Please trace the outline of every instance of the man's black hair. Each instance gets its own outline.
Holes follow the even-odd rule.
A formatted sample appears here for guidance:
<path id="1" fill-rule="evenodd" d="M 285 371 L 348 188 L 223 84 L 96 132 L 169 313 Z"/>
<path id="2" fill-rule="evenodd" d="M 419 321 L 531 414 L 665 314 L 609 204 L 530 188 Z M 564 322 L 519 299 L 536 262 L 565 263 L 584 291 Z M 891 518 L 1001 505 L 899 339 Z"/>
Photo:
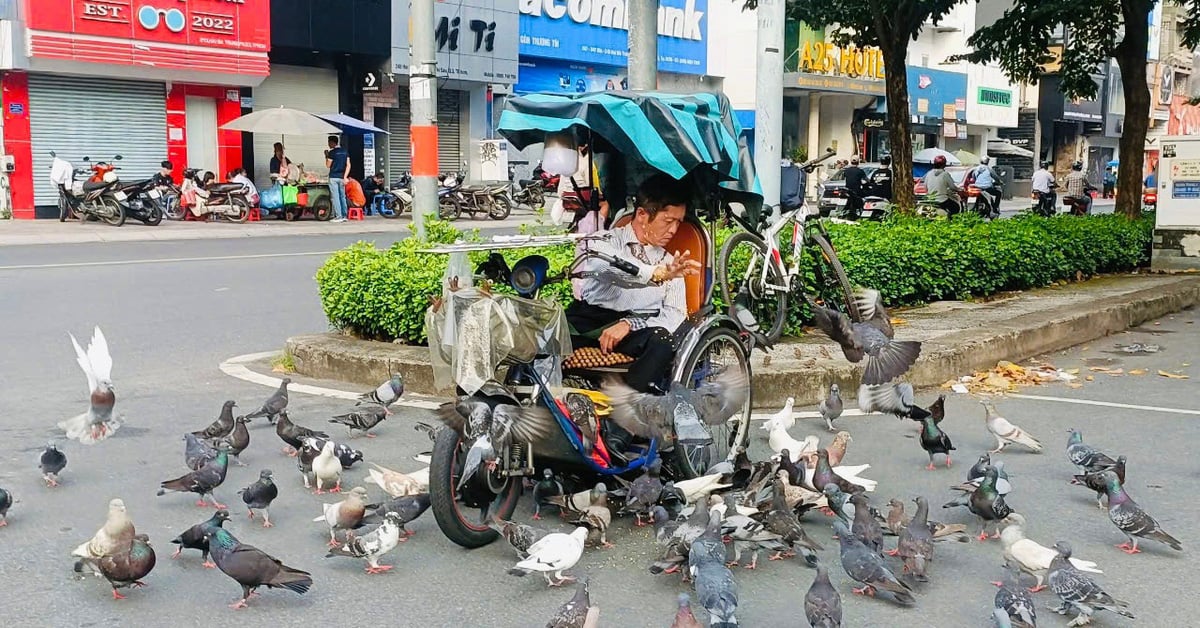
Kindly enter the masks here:
<path id="1" fill-rule="evenodd" d="M 636 207 L 646 211 L 650 220 L 653 220 L 660 211 L 667 206 L 678 205 L 688 206 L 691 195 L 684 183 L 665 174 L 659 173 L 643 181 L 638 190 L 636 198 Z"/>

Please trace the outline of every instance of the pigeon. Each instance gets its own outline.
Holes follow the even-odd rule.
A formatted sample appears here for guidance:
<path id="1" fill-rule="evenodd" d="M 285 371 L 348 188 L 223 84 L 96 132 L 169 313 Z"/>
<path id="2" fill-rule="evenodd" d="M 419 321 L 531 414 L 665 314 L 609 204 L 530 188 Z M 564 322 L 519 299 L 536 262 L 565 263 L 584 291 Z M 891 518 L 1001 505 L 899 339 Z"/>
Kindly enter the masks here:
<path id="1" fill-rule="evenodd" d="M 854 508 L 854 514 L 851 526 L 851 530 L 865 546 L 877 552 L 883 552 L 883 535 L 881 527 L 873 514 L 866 495 L 861 492 L 850 497 L 850 501 Z"/>
<path id="2" fill-rule="evenodd" d="M 940 424 L 945 417 L 945 402 L 946 396 L 940 393 L 936 400 L 932 402 L 927 410 L 936 423 Z"/>
<path id="3" fill-rule="evenodd" d="M 222 527 L 225 521 L 229 520 L 230 516 L 229 510 L 218 510 L 207 520 L 192 526 L 170 541 L 179 546 L 171 556 L 172 559 L 177 559 L 184 549 L 194 549 L 202 552 L 203 564 L 204 568 L 213 568 L 217 566 L 209 560 L 209 546 L 208 539 L 215 530 Z"/>
<path id="4" fill-rule="evenodd" d="M 738 590 L 732 574 L 722 558 L 705 557 L 695 564 L 690 569 L 699 603 L 709 614 L 709 627 L 714 628 L 730 628 L 738 625 L 736 614 L 738 603 Z"/>
<path id="5" fill-rule="evenodd" d="M 861 293 L 862 302 L 872 302 L 861 322 L 854 322 L 845 314 L 810 301 L 815 323 L 829 338 L 840 345 L 847 360 L 857 364 L 866 358 L 862 381 L 865 385 L 881 385 L 903 375 L 915 362 L 921 351 L 921 343 L 916 341 L 893 341 L 893 329 L 876 291 Z"/>
<path id="6" fill-rule="evenodd" d="M 519 559 L 523 560 L 528 557 L 528 550 L 535 543 L 549 533 L 545 530 L 524 524 L 497 518 L 493 518 L 489 526 L 496 530 L 516 551 Z"/>
<path id="7" fill-rule="evenodd" d="M 838 466 L 845 456 L 848 445 L 853 440 L 849 432 L 845 431 L 840 431 L 835 434 L 834 440 L 826 448 L 828 452 L 830 465 L 834 466 Z M 816 457 L 812 456 L 810 466 L 815 467 Z"/>
<path id="8" fill-rule="evenodd" d="M 194 471 L 204 467 L 210 461 L 216 458 L 218 450 L 203 440 L 194 433 L 185 433 L 183 439 L 185 442 L 185 463 L 188 468 Z"/>
<path id="9" fill-rule="evenodd" d="M 1111 470 L 1117 477 L 1122 487 L 1125 482 L 1126 465 L 1127 457 L 1122 455 L 1117 458 L 1116 465 L 1110 469 L 1104 469 L 1073 476 L 1071 484 L 1086 486 L 1096 492 L 1097 498 L 1097 507 L 1103 509 L 1104 507 L 1102 500 L 1107 494 L 1107 484 L 1105 478 L 1105 473 Z"/>
<path id="10" fill-rule="evenodd" d="M 621 512 L 626 513 L 631 512 L 635 514 L 635 525 L 639 527 L 645 525 L 642 520 L 643 516 L 649 517 L 650 509 L 657 504 L 662 492 L 663 484 L 660 475 L 662 467 L 662 458 L 655 458 L 650 464 L 645 467 L 645 472 L 629 485 L 625 502 Z"/>
<path id="11" fill-rule="evenodd" d="M 928 521 L 928 526 L 934 542 L 939 542 L 947 540 L 954 540 L 965 543 L 971 539 L 965 532 L 967 527 L 963 524 L 946 524 L 935 521 Z M 904 503 L 897 499 L 890 499 L 888 514 L 884 519 L 884 532 L 897 537 L 911 520 L 906 516 Z M 887 554 L 893 556 L 898 555 L 898 550 L 889 550 Z"/>
<path id="12" fill-rule="evenodd" d="M 688 560 L 692 543 L 707 530 L 711 512 L 706 508 L 696 508 L 686 521 L 680 522 L 670 518 L 663 507 L 659 506 L 651 510 L 655 531 L 655 540 L 660 549 L 659 558 L 648 567 L 651 574 L 674 573 Z M 688 577 L 685 569 L 684 580 Z"/>
<path id="13" fill-rule="evenodd" d="M 250 419 L 243 417 L 239 417 L 235 419 L 235 427 L 230 433 L 224 437 L 210 441 L 214 447 L 219 447 L 223 443 L 228 446 L 230 455 L 234 457 L 235 462 L 240 466 L 245 466 L 237 456 L 249 446 L 250 440 L 249 432 L 247 428 Z"/>
<path id="14" fill-rule="evenodd" d="M 196 493 L 199 497 L 196 505 L 201 507 L 210 505 L 204 498 L 211 495 L 213 507 L 222 509 L 227 507 L 219 503 L 213 491 L 224 482 L 228 468 L 228 446 L 223 444 L 216 458 L 197 471 L 193 471 L 173 480 L 163 481 L 157 495 L 161 496 L 169 492 L 187 492 Z"/>
<path id="15" fill-rule="evenodd" d="M 1043 447 L 1041 443 L 1018 426 L 1014 425 L 1004 418 L 998 415 L 993 404 L 989 399 L 980 401 L 985 410 L 985 419 L 987 430 L 996 438 L 997 447 L 989 453 L 995 454 L 1001 452 L 1007 445 L 1015 443 L 1023 446 L 1036 453 L 1042 453 Z"/>
<path id="16" fill-rule="evenodd" d="M 291 422 L 286 410 L 279 410 L 278 419 L 275 423 L 277 436 L 289 446 L 291 450 L 285 449 L 284 453 L 293 456 L 297 455 L 297 451 L 303 444 L 304 438 L 318 437 L 324 439 L 329 439 L 328 434 L 310 429 Z"/>
<path id="17" fill-rule="evenodd" d="M 311 574 L 285 565 L 280 561 L 255 547 L 241 543 L 227 531 L 223 529 L 217 529 L 210 535 L 209 543 L 213 559 L 220 570 L 240 584 L 243 592 L 242 598 L 230 607 L 236 609 L 245 608 L 252 593 L 260 586 L 266 586 L 270 588 L 285 588 L 301 595 L 306 593 L 313 584 Z"/>
<path id="18" fill-rule="evenodd" d="M 972 493 L 982 482 L 988 467 L 994 466 L 998 472 L 997 490 L 1002 496 L 1011 493 L 1012 486 L 1004 467 L 1004 462 L 1000 461 L 992 465 L 990 453 L 984 453 L 979 458 L 977 462 L 968 470 L 966 482 L 951 487 L 951 489 L 966 493 Z"/>
<path id="19" fill-rule="evenodd" d="M 695 617 L 691 607 L 690 596 L 686 593 L 680 592 L 677 597 L 677 611 L 670 628 L 703 628 L 703 626 Z"/>
<path id="20" fill-rule="evenodd" d="M 42 473 L 43 479 L 50 488 L 59 486 L 59 475 L 67 464 L 67 458 L 65 454 L 56 447 L 51 441 L 41 453 L 39 457 L 39 468 Z"/>
<path id="21" fill-rule="evenodd" d="M 1107 487 L 1109 519 L 1129 538 L 1127 542 L 1117 546 L 1128 554 L 1140 553 L 1137 537 L 1151 539 L 1165 544 L 1178 551 L 1182 551 L 1181 543 L 1162 529 L 1159 523 L 1130 498 L 1123 488 L 1117 474 L 1110 471 L 1103 475 Z"/>
<path id="22" fill-rule="evenodd" d="M 817 572 L 813 582 L 805 596 L 805 614 L 811 627 L 816 628 L 840 628 L 842 624 L 842 612 L 840 595 L 830 582 L 828 572 L 823 562 L 818 561 L 816 567 Z"/>
<path id="23" fill-rule="evenodd" d="M 815 563 L 816 557 L 814 551 L 824 550 L 822 546 L 808 536 L 793 512 L 786 504 L 785 491 L 782 481 L 777 477 L 774 483 L 775 494 L 772 508 L 763 516 L 763 522 L 768 530 L 780 536 L 782 541 L 792 547 L 799 546 L 807 562 L 810 566 Z M 778 552 L 769 559 L 778 561 L 786 555 Z M 794 555 L 794 552 L 788 552 L 787 555 Z"/>
<path id="24" fill-rule="evenodd" d="M 934 459 L 935 454 L 945 454 L 945 467 L 950 468 L 952 462 L 950 452 L 956 449 L 952 444 L 950 438 L 946 432 L 941 429 L 931 416 L 921 419 L 921 427 L 919 442 L 928 455 L 929 463 L 926 470 L 935 470 Z"/>
<path id="25" fill-rule="evenodd" d="M 1078 626 L 1090 623 L 1092 614 L 1097 610 L 1106 610 L 1131 619 L 1135 618 L 1133 614 L 1126 610 L 1128 603 L 1114 598 L 1106 592 L 1091 578 L 1074 567 L 1068 560 L 1073 552 L 1068 542 L 1060 541 L 1054 545 L 1057 553 L 1050 566 L 1048 580 L 1051 589 L 1062 601 L 1061 605 L 1053 610 L 1062 616 L 1074 608 L 1078 615 L 1067 625 Z"/>
<path id="26" fill-rule="evenodd" d="M 364 404 L 358 406 L 353 411 L 340 415 L 336 415 L 328 422 L 346 425 L 351 436 L 355 430 L 362 431 L 369 439 L 376 436 L 369 431 L 386 418 L 389 413 L 388 409 L 383 405 L 377 404 Z"/>
<path id="27" fill-rule="evenodd" d="M 388 513 L 396 513 L 399 517 L 400 530 L 403 535 L 401 543 L 416 533 L 406 529 L 406 525 L 420 517 L 431 505 L 431 496 L 427 493 L 391 498 L 380 504 L 368 504 L 367 509 L 373 508 L 374 512 L 364 518 L 364 523 L 373 523 L 379 518 Z"/>
<path id="28" fill-rule="evenodd" d="M 868 414 L 874 412 L 889 413 L 901 418 L 906 418 L 917 420 L 932 416 L 931 412 L 915 404 L 915 393 L 912 385 L 905 382 L 886 385 L 860 385 L 858 393 L 858 404 L 861 411 Z"/>
<path id="29" fill-rule="evenodd" d="M 607 504 L 607 488 L 602 482 L 598 482 L 591 491 L 589 505 L 582 510 L 579 517 L 571 522 L 576 524 L 584 526 L 598 534 L 600 546 L 606 548 L 614 547 L 606 538 L 607 529 L 611 523 L 612 514 Z"/>
<path id="30" fill-rule="evenodd" d="M 327 490 L 331 493 L 341 493 L 340 480 L 343 466 L 334 454 L 335 444 L 331 441 L 326 441 L 320 453 L 312 462 L 312 468 L 316 483 L 315 494 L 320 494 L 324 492 L 325 487 L 333 486 Z"/>
<path id="31" fill-rule="evenodd" d="M 840 387 L 835 383 L 830 386 L 829 395 L 818 404 L 818 411 L 825 422 L 829 431 L 836 432 L 832 422 L 841 416 L 844 408 L 843 400 L 840 395 Z"/>
<path id="32" fill-rule="evenodd" d="M 1035 586 L 1029 591 L 1035 593 L 1045 588 L 1044 581 L 1052 561 L 1056 554 L 1055 550 L 1043 546 L 1034 541 L 1027 539 L 1024 532 L 1025 518 L 1017 513 L 1011 513 L 1005 520 L 1006 526 L 1001 529 L 1001 541 L 1004 548 L 1004 557 L 1006 562 L 1033 576 L 1035 580 Z M 1103 574 L 1094 562 L 1071 557 L 1069 560 L 1076 569 L 1090 573 Z M 999 587 L 1000 583 L 992 582 Z"/>
<path id="33" fill-rule="evenodd" d="M 916 514 L 906 527 L 901 530 L 897 545 L 897 555 L 902 559 L 904 566 L 904 572 L 910 575 L 919 582 L 928 582 L 926 571 L 929 563 L 933 562 L 934 554 L 933 537 L 929 527 L 928 518 L 928 504 L 924 497 L 918 497 L 913 500 L 917 505 Z"/>
<path id="34" fill-rule="evenodd" d="M 76 353 L 77 361 L 87 378 L 90 398 L 88 411 L 58 423 L 58 427 L 65 431 L 67 438 L 79 440 L 83 444 L 95 444 L 111 436 L 120 428 L 122 421 L 113 413 L 116 399 L 111 378 L 112 360 L 106 339 L 100 328 L 96 326 L 86 354 L 73 335 L 69 334 Z"/>
<path id="35" fill-rule="evenodd" d="M 94 563 L 100 574 L 109 581 L 112 588 L 113 600 L 119 600 L 125 597 L 118 592 L 120 588 L 145 586 L 141 579 L 147 576 L 153 569 L 156 563 L 155 553 L 144 535 L 138 535 L 120 546 L 117 550 L 98 559 Z M 84 565 L 83 561 L 78 561 L 75 566 L 75 571 L 82 573 Z"/>
<path id="36" fill-rule="evenodd" d="M 360 462 L 364 460 L 364 455 L 362 451 L 354 449 L 347 445 L 334 442 L 334 455 L 339 461 L 343 470 L 352 468 L 355 463 Z M 312 437 L 315 442 L 314 447 L 318 453 L 322 449 L 327 439 L 319 437 Z"/>
<path id="37" fill-rule="evenodd" d="M 833 483 L 842 491 L 850 494 L 862 492 L 867 489 L 859 484 L 852 483 L 843 477 L 830 466 L 827 451 L 822 449 L 817 452 L 818 460 L 811 479 L 811 486 L 818 492 L 822 491 L 827 483 Z"/>
<path id="38" fill-rule="evenodd" d="M 72 552 L 72 556 L 78 557 L 94 565 L 94 561 L 115 552 L 130 541 L 136 535 L 134 524 L 128 514 L 124 502 L 117 497 L 109 501 L 106 523 L 98 530 L 90 540 L 80 545 Z"/>
<path id="39" fill-rule="evenodd" d="M 348 494 L 346 499 L 332 504 L 322 504 L 323 514 L 313 519 L 314 522 L 324 522 L 329 528 L 330 536 L 329 547 L 337 547 L 336 530 L 354 530 L 360 526 L 365 515 L 367 494 L 366 489 L 362 487 L 354 487 Z"/>
<path id="40" fill-rule="evenodd" d="M 301 474 L 304 482 L 305 489 L 311 489 L 312 462 L 321 452 L 321 447 L 317 447 L 320 439 L 314 437 L 304 438 L 301 446 L 296 452 L 297 467 Z M 365 480 L 370 481 L 369 477 Z"/>
<path id="41" fill-rule="evenodd" d="M 402 377 L 400 373 L 394 373 L 390 379 L 382 383 L 374 390 L 359 396 L 358 401 L 358 405 L 370 404 L 376 404 L 381 406 L 390 413 L 390 406 L 400 399 L 404 391 L 404 385 Z"/>
<path id="42" fill-rule="evenodd" d="M 783 541 L 781 536 L 767 529 L 765 524 L 748 516 L 729 509 L 730 504 L 733 500 L 733 495 L 726 495 L 726 516 L 721 517 L 720 530 L 722 537 L 731 539 L 734 551 L 734 557 L 726 566 L 733 567 L 740 564 L 742 553 L 747 546 L 752 550 L 752 560 L 745 568 L 754 570 L 757 566 L 759 552 L 763 549 L 779 553 L 791 550 L 790 546 Z"/>
<path id="43" fill-rule="evenodd" d="M 508 570 L 508 574 L 520 577 L 536 572 L 541 572 L 549 586 L 560 586 L 565 583 L 575 581 L 574 577 L 564 576 L 563 571 L 572 568 L 578 561 L 582 555 L 588 532 L 585 527 L 577 527 L 569 534 L 556 532 L 547 534 L 528 548 L 527 557 Z"/>
<path id="44" fill-rule="evenodd" d="M 372 469 L 368 469 L 368 477 L 363 481 L 378 485 L 384 492 L 393 497 L 401 497 L 409 495 L 415 495 L 428 492 L 429 488 L 428 477 L 428 467 L 417 473 L 411 474 L 406 474 L 395 471 L 371 462 Z"/>
<path id="45" fill-rule="evenodd" d="M 666 481 L 663 486 L 658 505 L 664 508 L 668 515 L 673 519 L 679 516 L 682 511 L 687 505 L 687 498 L 685 493 L 675 485 L 674 481 Z"/>
<path id="46" fill-rule="evenodd" d="M 1004 519 L 1013 512 L 1006 502 L 1004 498 L 996 489 L 998 473 L 995 467 L 989 467 L 980 486 L 963 501 L 959 500 L 944 504 L 943 508 L 965 506 L 982 521 L 982 527 L 978 539 L 985 542 L 988 538 L 987 529 L 989 522 L 997 522 Z M 999 531 L 990 538 L 999 538 Z"/>
<path id="47" fill-rule="evenodd" d="M 691 390 L 679 383 L 672 383 L 668 391 L 662 395 L 639 393 L 618 379 L 610 379 L 602 385 L 602 390 L 610 399 L 612 406 L 611 419 L 621 427 L 635 436 L 658 439 L 666 444 L 676 440 L 683 444 L 708 445 L 713 441 L 711 435 L 704 425 L 721 425 L 743 410 L 749 395 L 749 382 L 745 374 L 735 368 L 729 370 Z"/>
<path id="48" fill-rule="evenodd" d="M 854 504 L 849 504 L 850 496 L 839 489 L 835 483 L 827 483 L 823 488 L 822 492 L 826 499 L 827 508 L 836 516 L 849 526 L 853 519 L 856 509 Z"/>
<path id="49" fill-rule="evenodd" d="M 997 583 L 1001 588 L 997 592 L 994 598 L 994 608 L 997 612 L 997 620 L 1002 619 L 1015 628 L 1036 628 L 1036 611 L 1031 592 L 1020 585 L 1020 569 L 1014 565 L 1010 564 L 1006 566 L 1006 580 L 1002 583 Z"/>
<path id="50" fill-rule="evenodd" d="M 766 419 L 760 429 L 766 431 L 771 431 L 777 429 L 787 430 L 794 426 L 795 420 L 793 409 L 795 401 L 793 397 L 788 397 L 782 409 Z"/>
<path id="51" fill-rule="evenodd" d="M 496 467 L 496 451 L 514 443 L 533 443 L 541 441 L 558 428 L 554 419 L 546 408 L 536 407 L 523 408 L 509 404 L 499 404 L 494 408 L 484 402 L 461 397 L 458 401 L 444 403 L 438 410 L 438 416 L 446 426 L 456 431 L 463 441 L 471 444 L 464 458 L 464 464 L 458 488 L 464 487 L 482 465 L 490 471 Z"/>
<path id="52" fill-rule="evenodd" d="M 285 377 L 281 379 L 279 387 L 263 404 L 259 409 L 244 416 L 248 419 L 260 417 L 266 417 L 270 424 L 274 424 L 276 420 L 286 409 L 288 405 L 288 385 L 293 381 L 289 378 Z"/>
<path id="53" fill-rule="evenodd" d="M 770 449 L 781 457 L 785 456 L 784 451 L 788 452 L 787 457 L 792 462 L 798 462 L 802 456 L 816 451 L 819 446 L 819 439 L 813 435 L 809 435 L 802 441 L 794 439 L 783 427 L 777 424 L 768 434 L 768 444 Z"/>
<path id="54" fill-rule="evenodd" d="M 548 505 L 553 508 L 558 508 L 548 502 L 550 497 L 562 496 L 565 492 L 564 486 L 560 480 L 554 476 L 553 471 L 548 467 L 543 470 L 542 479 L 535 484 L 532 491 L 534 503 L 534 512 L 532 518 L 535 520 L 541 520 L 541 509 Z"/>
<path id="55" fill-rule="evenodd" d="M 1071 462 L 1083 471 L 1097 471 L 1114 467 L 1117 464 L 1115 460 L 1091 446 L 1083 443 L 1081 432 L 1073 428 L 1069 431 L 1069 437 L 1067 445 L 1067 453 Z"/>
<path id="56" fill-rule="evenodd" d="M 218 418 L 211 424 L 203 430 L 190 433 L 202 439 L 208 440 L 221 438 L 229 434 L 235 428 L 235 419 L 232 410 L 237 404 L 232 400 L 228 400 L 224 402 Z"/>
<path id="57" fill-rule="evenodd" d="M 399 544 L 401 535 L 400 515 L 394 512 L 389 512 L 383 516 L 383 521 L 377 527 L 361 536 L 353 536 L 342 546 L 333 545 L 325 557 L 344 556 L 366 559 L 367 563 L 366 574 L 372 574 L 384 573 L 392 569 L 394 565 L 379 565 L 378 560 L 385 554 L 393 549 Z"/>
<path id="58" fill-rule="evenodd" d="M 259 480 L 239 492 L 248 510 L 248 518 L 254 519 L 256 509 L 263 511 L 263 528 L 274 527 L 269 518 L 269 513 L 268 509 L 273 500 L 278 496 L 278 488 L 273 481 L 273 474 L 271 470 L 267 469 L 260 472 Z"/>
<path id="59" fill-rule="evenodd" d="M 855 594 L 875 595 L 880 592 L 888 594 L 898 603 L 905 606 L 915 605 L 916 601 L 912 594 L 911 587 L 897 578 L 880 555 L 868 548 L 839 520 L 834 520 L 833 526 L 840 543 L 840 558 L 844 570 L 850 578 L 862 584 L 862 588 L 852 589 Z"/>
<path id="60" fill-rule="evenodd" d="M 594 628 L 598 626 L 599 608 L 591 604 L 588 582 L 586 578 L 576 583 L 576 591 L 572 598 L 562 605 L 546 625 L 546 628 Z"/>
<path id="61" fill-rule="evenodd" d="M 15 500 L 11 492 L 3 488 L 0 488 L 0 527 L 4 527 L 8 525 L 7 519 L 7 515 Z"/>

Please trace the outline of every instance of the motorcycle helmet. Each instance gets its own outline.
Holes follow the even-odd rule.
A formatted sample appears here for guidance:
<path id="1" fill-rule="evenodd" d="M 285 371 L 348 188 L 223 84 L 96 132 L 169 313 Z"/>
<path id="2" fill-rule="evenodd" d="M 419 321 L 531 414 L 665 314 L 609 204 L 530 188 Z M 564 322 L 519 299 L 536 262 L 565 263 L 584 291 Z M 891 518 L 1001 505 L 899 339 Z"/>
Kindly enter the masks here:
<path id="1" fill-rule="evenodd" d="M 1082 161 L 1078 161 L 1073 162 L 1071 168 L 1076 171 L 1081 171 L 1083 167 L 1083 165 Z"/>
<path id="2" fill-rule="evenodd" d="M 891 155 L 884 155 L 879 158 L 879 163 L 884 167 L 890 166 L 892 162 Z"/>
<path id="3" fill-rule="evenodd" d="M 986 156 L 984 156 L 980 158 L 980 163 L 983 165 L 988 165 L 990 161 L 990 157 Z"/>
<path id="4" fill-rule="evenodd" d="M 944 155 L 936 155 L 933 160 L 933 168 L 945 168 L 947 164 L 947 160 Z"/>

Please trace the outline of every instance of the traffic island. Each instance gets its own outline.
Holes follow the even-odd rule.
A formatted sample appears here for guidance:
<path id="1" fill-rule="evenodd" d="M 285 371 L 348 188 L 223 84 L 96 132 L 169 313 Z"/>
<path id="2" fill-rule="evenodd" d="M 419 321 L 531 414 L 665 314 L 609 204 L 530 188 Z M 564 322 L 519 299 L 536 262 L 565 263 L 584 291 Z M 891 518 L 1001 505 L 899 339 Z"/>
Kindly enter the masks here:
<path id="1" fill-rule="evenodd" d="M 916 387 L 938 386 L 953 378 L 992 367 L 1001 360 L 1018 361 L 1064 349 L 1122 331 L 1200 303 L 1200 276 L 1138 274 L 1112 275 L 1025 292 L 1005 294 L 978 301 L 943 301 L 892 313 L 896 339 L 923 341 L 922 355 L 904 378 Z M 298 373 L 309 377 L 347 382 L 366 390 L 398 371 L 405 378 L 406 390 L 418 394 L 450 396 L 452 391 L 435 389 L 427 348 L 357 339 L 339 332 L 289 337 L 286 347 Z M 815 403 L 825 396 L 830 384 L 837 383 L 852 398 L 862 376 L 862 367 L 844 360 L 840 348 L 819 332 L 802 337 L 786 339 L 766 354 L 756 351 L 752 359 L 753 402 L 756 408 L 779 408 L 789 396 L 801 405 Z"/>

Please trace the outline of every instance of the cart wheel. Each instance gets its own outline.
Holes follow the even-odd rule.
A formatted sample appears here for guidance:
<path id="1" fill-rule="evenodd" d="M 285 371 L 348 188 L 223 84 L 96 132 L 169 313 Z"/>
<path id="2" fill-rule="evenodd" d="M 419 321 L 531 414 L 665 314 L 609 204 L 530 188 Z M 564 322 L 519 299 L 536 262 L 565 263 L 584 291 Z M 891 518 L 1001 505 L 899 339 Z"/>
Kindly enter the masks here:
<path id="1" fill-rule="evenodd" d="M 294 205 L 288 205 L 283 208 L 282 212 L 282 216 L 284 220 L 289 222 L 298 220 L 303 213 L 303 209 Z"/>
<path id="2" fill-rule="evenodd" d="M 705 332 L 691 354 L 686 357 L 678 381 L 691 390 L 730 369 L 740 370 L 750 382 L 751 368 L 745 346 L 737 333 L 729 328 L 715 327 Z M 680 445 L 683 455 L 679 456 L 679 464 L 687 479 L 702 475 L 713 465 L 726 459 L 734 447 L 748 445 L 752 395 L 748 394 L 742 411 L 724 424 L 709 427 L 714 442 L 708 446 Z"/>
<path id="3" fill-rule="evenodd" d="M 788 291 L 769 287 L 786 285 L 779 266 L 767 257 L 767 245 L 759 236 L 745 231 L 739 231 L 731 236 L 722 246 L 717 263 L 716 275 L 720 285 L 721 297 L 727 307 L 733 303 L 733 299 L 740 294 L 745 294 L 748 307 L 760 326 L 763 333 L 773 343 L 781 337 L 787 311 Z M 764 265 L 766 269 L 765 282 L 763 275 Z"/>
<path id="4" fill-rule="evenodd" d="M 465 453 L 458 433 L 451 429 L 443 429 L 438 431 L 430 461 L 429 489 L 432 510 L 439 527 L 448 539 L 461 546 L 472 549 L 488 545 L 499 538 L 499 533 L 486 524 L 491 515 L 507 520 L 515 510 L 521 493 L 521 482 L 519 478 L 509 478 L 499 493 L 494 493 L 481 483 L 469 481 L 460 493 L 457 487 L 462 467 L 462 458 Z M 476 475 L 486 472 L 481 468 Z M 480 506 L 486 507 L 486 512 Z"/>
<path id="5" fill-rule="evenodd" d="M 329 221 L 333 216 L 331 200 L 327 197 L 321 197 L 315 201 L 312 207 L 313 214 L 316 220 L 321 221 Z"/>

